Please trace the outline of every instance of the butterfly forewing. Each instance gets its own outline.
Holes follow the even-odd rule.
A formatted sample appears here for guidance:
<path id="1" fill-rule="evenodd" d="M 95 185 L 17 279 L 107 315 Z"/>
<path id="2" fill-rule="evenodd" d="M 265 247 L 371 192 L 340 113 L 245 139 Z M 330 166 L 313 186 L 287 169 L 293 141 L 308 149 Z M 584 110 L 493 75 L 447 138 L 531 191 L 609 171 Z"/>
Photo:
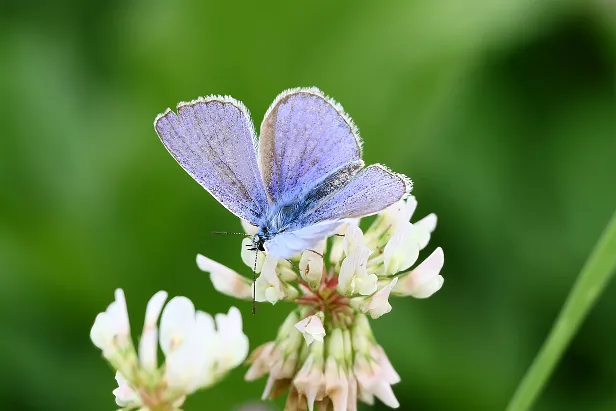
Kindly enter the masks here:
<path id="1" fill-rule="evenodd" d="M 273 203 L 282 203 L 295 199 L 299 196 L 308 192 L 329 175 L 349 164 L 361 161 L 361 145 L 357 131 L 351 119 L 345 115 L 340 106 L 332 100 L 325 97 L 317 88 L 290 90 L 279 95 L 267 112 L 261 127 L 259 142 L 259 163 L 267 192 Z M 358 169 L 354 166 L 352 174 L 342 173 L 339 177 L 346 177 L 345 184 Z"/>
<path id="2" fill-rule="evenodd" d="M 256 137 L 248 112 L 240 102 L 228 97 L 210 97 L 199 99 L 189 103 L 179 103 L 177 114 L 169 110 L 157 117 L 154 124 L 157 132 L 164 145 L 183 168 L 224 206 L 236 215 L 254 225 L 258 226 L 268 204 L 256 157 Z"/>

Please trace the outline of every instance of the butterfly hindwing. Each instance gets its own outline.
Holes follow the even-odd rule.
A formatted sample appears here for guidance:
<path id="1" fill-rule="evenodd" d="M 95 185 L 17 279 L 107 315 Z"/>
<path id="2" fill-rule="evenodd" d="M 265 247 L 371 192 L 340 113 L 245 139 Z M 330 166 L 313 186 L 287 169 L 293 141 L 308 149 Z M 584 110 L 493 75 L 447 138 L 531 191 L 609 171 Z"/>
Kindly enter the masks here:
<path id="1" fill-rule="evenodd" d="M 178 113 L 168 110 L 156 118 L 154 126 L 163 144 L 183 168 L 224 206 L 236 215 L 254 225 L 258 225 L 268 205 L 268 201 L 257 163 L 256 152 L 256 137 L 247 109 L 239 102 L 229 97 L 213 96 L 178 105 Z"/>
<path id="2" fill-rule="evenodd" d="M 361 144 L 357 130 L 352 121 L 334 101 L 324 96 L 322 92 L 315 88 L 289 90 L 279 95 L 266 114 L 261 127 L 259 142 L 259 163 L 268 195 L 273 203 L 283 203 L 295 199 L 300 195 L 308 191 L 331 174 L 347 165 L 361 161 Z M 343 183 L 347 182 L 358 169 L 354 168 L 352 174 L 339 174 L 347 179 Z"/>
<path id="3" fill-rule="evenodd" d="M 279 234 L 274 237 L 266 243 L 267 251 L 273 255 L 283 258 L 289 258 L 298 253 L 312 247 L 319 241 L 335 232 L 336 228 L 340 225 L 341 221 L 327 221 L 307 226 L 295 231 L 286 231 Z"/>
<path id="4" fill-rule="evenodd" d="M 374 164 L 363 169 L 346 185 L 323 200 L 311 210 L 298 218 L 292 230 L 298 230 L 308 226 L 327 221 L 334 221 L 352 218 L 357 218 L 375 214 L 403 198 L 411 191 L 412 183 L 406 176 L 398 174 L 379 164 Z"/>
<path id="5" fill-rule="evenodd" d="M 332 192 L 313 207 L 291 216 L 292 223 L 266 243 L 267 251 L 282 258 L 287 258 L 312 246 L 325 237 L 331 235 L 344 220 L 367 216 L 378 212 L 398 201 L 408 194 L 412 187 L 412 183 L 406 176 L 395 173 L 380 164 L 369 166 L 358 172 L 350 182 L 338 190 Z"/>

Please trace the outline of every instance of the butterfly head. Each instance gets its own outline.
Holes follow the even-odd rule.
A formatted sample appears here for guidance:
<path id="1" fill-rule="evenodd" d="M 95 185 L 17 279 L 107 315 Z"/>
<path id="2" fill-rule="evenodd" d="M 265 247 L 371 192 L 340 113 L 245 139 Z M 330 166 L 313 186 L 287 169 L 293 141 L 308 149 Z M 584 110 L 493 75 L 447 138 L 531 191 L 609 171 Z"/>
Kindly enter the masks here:
<path id="1" fill-rule="evenodd" d="M 254 250 L 262 251 L 262 252 L 266 251 L 265 248 L 265 242 L 270 239 L 266 229 L 264 227 L 263 229 L 259 229 L 259 231 L 253 236 L 252 240 L 251 249 Z"/>

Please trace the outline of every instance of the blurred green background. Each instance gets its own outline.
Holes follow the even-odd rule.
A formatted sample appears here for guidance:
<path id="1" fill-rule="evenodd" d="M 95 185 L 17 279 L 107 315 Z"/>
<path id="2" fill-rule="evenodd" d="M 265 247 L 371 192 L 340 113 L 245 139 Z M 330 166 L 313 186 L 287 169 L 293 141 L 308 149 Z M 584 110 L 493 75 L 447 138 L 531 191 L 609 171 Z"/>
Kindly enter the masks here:
<path id="1" fill-rule="evenodd" d="M 315 85 L 339 101 L 358 124 L 365 143 L 366 163 L 381 162 L 414 178 L 420 216 L 436 211 L 440 224 L 426 253 L 438 245 L 445 249 L 444 288 L 429 300 L 393 300 L 394 311 L 373 324 L 375 332 L 403 379 L 394 389 L 405 410 L 502 410 L 548 331 L 570 287 L 616 205 L 616 4 L 611 0 L 564 1 L 474 0 L 384 2 L 282 2 L 122 1 L 2 1 L 0 15 L 0 87 L 2 119 L 0 158 L 0 405 L 5 410 L 113 410 L 114 375 L 88 339 L 94 316 L 112 301 L 115 287 L 124 287 L 135 332 L 140 329 L 147 299 L 159 289 L 190 297 L 200 309 L 218 313 L 234 303 L 242 309 L 252 348 L 272 338 L 290 306 L 260 306 L 259 315 L 250 317 L 250 302 L 237 302 L 214 292 L 207 276 L 196 269 L 195 256 L 199 252 L 250 275 L 239 259 L 239 238 L 211 236 L 211 230 L 238 230 L 239 222 L 185 174 L 161 145 L 152 127 L 154 116 L 179 102 L 210 94 L 230 94 L 246 103 L 257 125 L 274 97 L 285 88 Z M 537 410 L 616 410 L 616 284 L 611 285 L 584 325 L 537 404 Z M 243 369 L 238 369 L 217 387 L 189 397 L 186 410 L 228 410 L 259 398 L 265 382 L 242 383 Z"/>

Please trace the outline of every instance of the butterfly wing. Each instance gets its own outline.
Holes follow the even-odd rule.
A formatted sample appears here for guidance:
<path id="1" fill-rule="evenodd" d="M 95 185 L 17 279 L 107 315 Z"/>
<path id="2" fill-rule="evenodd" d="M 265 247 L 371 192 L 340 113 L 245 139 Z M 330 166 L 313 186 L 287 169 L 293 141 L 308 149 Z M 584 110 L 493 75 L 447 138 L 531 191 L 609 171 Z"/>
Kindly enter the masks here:
<path id="1" fill-rule="evenodd" d="M 315 246 L 315 244 L 334 233 L 336 229 L 341 223 L 341 221 L 325 221 L 311 225 L 295 231 L 286 231 L 276 235 L 264 244 L 268 253 L 279 258 L 289 258 L 305 250 Z"/>
<path id="2" fill-rule="evenodd" d="M 280 258 L 287 258 L 313 246 L 319 241 L 335 232 L 336 228 L 346 219 L 357 218 L 374 214 L 397 202 L 409 193 L 412 187 L 412 183 L 406 176 L 395 173 L 383 166 L 378 164 L 369 166 L 362 170 L 344 187 L 332 193 L 312 208 L 297 216 L 287 230 L 278 234 L 266 243 L 267 251 Z"/>
<path id="3" fill-rule="evenodd" d="M 330 189 L 336 189 L 346 184 L 363 165 L 361 158 L 361 142 L 356 128 L 352 121 L 337 103 L 323 95 L 321 91 L 315 88 L 299 88 L 284 92 L 278 96 L 267 112 L 261 127 L 259 142 L 259 163 L 268 196 L 275 205 L 291 201 L 302 195 L 334 173 L 338 172 L 338 178 L 330 180 Z M 347 170 L 342 174 L 338 170 Z"/>
<path id="4" fill-rule="evenodd" d="M 351 218 L 357 218 L 375 214 L 398 201 L 410 193 L 412 186 L 412 181 L 405 176 L 394 172 L 379 164 L 374 164 L 363 169 L 346 185 L 323 200 L 301 218 L 297 220 L 295 230 L 318 223 L 326 221 L 333 221 Z"/>
<path id="5" fill-rule="evenodd" d="M 262 179 L 258 168 L 256 150 L 257 140 L 250 116 L 243 104 L 229 97 L 212 96 L 187 103 L 180 103 L 177 108 L 177 114 L 169 109 L 157 117 L 154 123 L 155 128 L 163 144 L 185 171 L 231 212 L 254 225 L 258 225 L 268 204 Z"/>

